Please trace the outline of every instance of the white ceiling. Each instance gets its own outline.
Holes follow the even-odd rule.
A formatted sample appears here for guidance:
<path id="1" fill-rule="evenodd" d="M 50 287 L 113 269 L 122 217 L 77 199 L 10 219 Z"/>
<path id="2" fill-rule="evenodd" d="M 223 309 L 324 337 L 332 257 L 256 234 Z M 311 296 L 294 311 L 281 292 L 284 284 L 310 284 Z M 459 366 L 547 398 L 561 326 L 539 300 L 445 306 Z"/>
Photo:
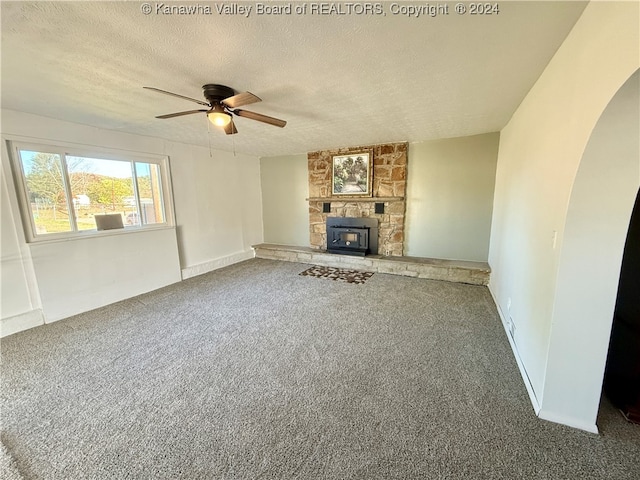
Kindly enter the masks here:
<path id="1" fill-rule="evenodd" d="M 295 154 L 327 148 L 401 141 L 411 142 L 484 133 L 502 129 L 577 20 L 585 6 L 584 2 L 499 2 L 500 14 L 486 16 L 457 15 L 451 1 L 449 15 L 414 18 L 393 14 L 390 2 L 383 2 L 384 15 L 257 15 L 255 2 L 199 2 L 199 7 L 210 6 L 212 15 L 141 14 L 141 2 L 1 2 L 2 39 L 2 107 L 107 129 L 146 135 L 259 156 Z M 151 86 L 200 99 L 204 83 L 217 83 L 258 95 L 264 101 L 244 108 L 289 121 L 284 129 L 242 118 L 235 122 L 240 134 L 228 136 L 208 126 L 204 113 L 159 121 L 156 115 L 200 108 L 197 104 L 142 89 Z M 222 5 L 252 6 L 250 16 L 217 14 L 216 7 Z M 162 3 L 151 1 L 152 10 Z"/>

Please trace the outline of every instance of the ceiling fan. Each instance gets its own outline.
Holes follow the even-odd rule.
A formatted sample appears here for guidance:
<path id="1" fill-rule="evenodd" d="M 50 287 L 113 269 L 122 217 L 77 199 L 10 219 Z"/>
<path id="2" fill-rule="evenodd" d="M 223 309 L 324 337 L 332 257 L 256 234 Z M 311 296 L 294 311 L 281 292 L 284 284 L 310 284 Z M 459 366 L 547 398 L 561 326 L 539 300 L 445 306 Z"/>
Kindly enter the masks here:
<path id="1" fill-rule="evenodd" d="M 238 133 L 233 120 L 234 115 L 255 120 L 282 128 L 286 125 L 286 121 L 265 115 L 237 108 L 246 105 L 262 101 L 259 97 L 249 92 L 236 93 L 232 88 L 223 85 L 213 84 L 207 84 L 202 87 L 206 102 L 178 94 L 152 87 L 143 87 L 143 88 L 194 102 L 209 108 L 185 111 L 157 116 L 155 118 L 164 119 L 205 112 L 212 124 L 223 128 L 227 135 Z"/>

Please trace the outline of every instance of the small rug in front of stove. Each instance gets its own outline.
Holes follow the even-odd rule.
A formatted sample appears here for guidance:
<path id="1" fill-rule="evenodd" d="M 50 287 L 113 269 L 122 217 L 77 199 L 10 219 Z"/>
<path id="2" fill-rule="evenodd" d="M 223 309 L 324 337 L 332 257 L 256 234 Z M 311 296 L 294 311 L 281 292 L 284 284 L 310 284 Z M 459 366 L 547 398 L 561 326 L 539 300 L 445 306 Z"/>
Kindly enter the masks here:
<path id="1" fill-rule="evenodd" d="M 367 272 L 330 267 L 320 266 L 314 266 L 298 274 L 304 276 L 309 276 L 321 278 L 326 278 L 356 284 L 362 284 L 375 273 L 371 272 Z"/>

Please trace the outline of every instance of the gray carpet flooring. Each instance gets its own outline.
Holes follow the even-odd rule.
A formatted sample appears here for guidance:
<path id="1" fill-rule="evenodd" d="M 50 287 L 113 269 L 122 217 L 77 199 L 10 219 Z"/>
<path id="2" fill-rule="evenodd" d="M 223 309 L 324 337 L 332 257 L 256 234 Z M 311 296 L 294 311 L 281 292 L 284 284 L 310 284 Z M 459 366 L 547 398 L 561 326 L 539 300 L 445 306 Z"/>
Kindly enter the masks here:
<path id="1" fill-rule="evenodd" d="M 2 427 L 2 478 L 49 479 L 630 479 L 640 479 L 640 427 L 628 424 L 605 402 L 600 419 L 600 436 L 543 421 L 535 417 L 487 287 L 376 274 L 361 285 L 299 275 L 307 265 L 253 259 L 94 311 L 2 339 L 1 413 Z"/>

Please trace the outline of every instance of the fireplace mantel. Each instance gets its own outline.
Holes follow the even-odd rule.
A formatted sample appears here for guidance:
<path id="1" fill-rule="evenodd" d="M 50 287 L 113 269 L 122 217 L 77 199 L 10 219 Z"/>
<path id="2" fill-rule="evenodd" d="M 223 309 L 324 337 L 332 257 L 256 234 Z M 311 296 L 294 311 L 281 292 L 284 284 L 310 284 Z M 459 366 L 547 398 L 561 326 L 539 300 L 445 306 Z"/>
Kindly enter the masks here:
<path id="1" fill-rule="evenodd" d="M 344 203 L 353 202 L 392 202 L 403 201 L 405 197 L 339 197 L 311 197 L 304 200 L 311 202 L 346 202 Z"/>

